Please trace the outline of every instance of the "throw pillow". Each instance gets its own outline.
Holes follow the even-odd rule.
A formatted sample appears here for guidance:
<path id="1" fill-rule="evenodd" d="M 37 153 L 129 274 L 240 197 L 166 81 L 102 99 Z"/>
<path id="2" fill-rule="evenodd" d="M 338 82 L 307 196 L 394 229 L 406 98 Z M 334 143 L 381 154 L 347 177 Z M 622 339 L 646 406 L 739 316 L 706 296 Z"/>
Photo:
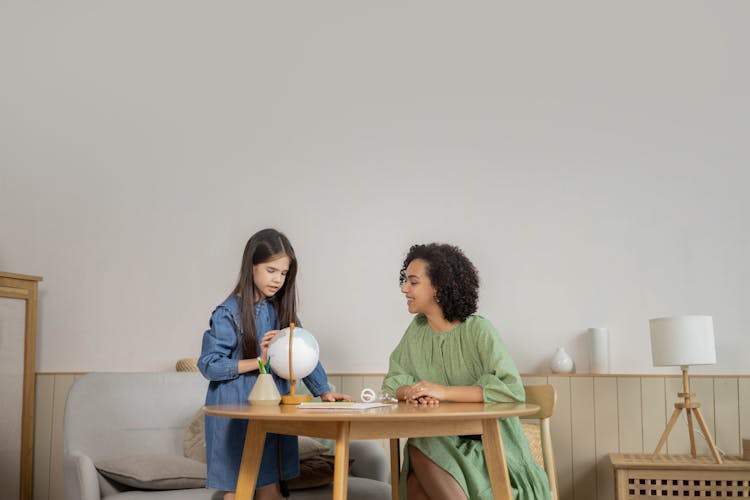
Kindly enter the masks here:
<path id="1" fill-rule="evenodd" d="M 97 461 L 95 465 L 98 471 L 106 477 L 125 485 L 140 489 L 162 490 L 200 488 L 205 486 L 206 474 L 206 465 L 199 462 L 175 455 L 138 455 L 121 458 Z"/>
<path id="2" fill-rule="evenodd" d="M 312 458 L 300 461 L 300 475 L 292 479 L 287 482 L 290 490 L 296 490 L 317 487 L 327 485 L 333 482 L 335 457 L 330 455 L 319 455 Z M 349 468 L 354 461 L 350 459 L 349 464 Z"/>
<path id="3" fill-rule="evenodd" d="M 202 410 L 199 410 L 191 419 L 188 426 L 185 431 L 183 439 L 183 452 L 185 457 L 199 462 L 206 463 L 206 450 L 204 428 L 205 417 Z"/>

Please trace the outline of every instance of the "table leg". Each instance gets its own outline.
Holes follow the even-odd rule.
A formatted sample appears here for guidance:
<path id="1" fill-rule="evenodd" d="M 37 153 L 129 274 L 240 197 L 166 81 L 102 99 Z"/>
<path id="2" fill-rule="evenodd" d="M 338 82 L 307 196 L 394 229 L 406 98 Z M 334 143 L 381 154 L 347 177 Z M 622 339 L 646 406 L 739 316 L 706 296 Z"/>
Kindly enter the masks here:
<path id="1" fill-rule="evenodd" d="M 512 500 L 512 493 L 500 430 L 498 419 L 487 419 L 482 421 L 482 440 L 485 458 L 488 471 L 493 492 L 493 497 L 497 500 Z"/>
<path id="2" fill-rule="evenodd" d="M 399 500 L 399 490 L 400 468 L 400 443 L 398 438 L 394 439 L 390 439 L 390 468 L 391 478 L 392 500 Z"/>
<path id="3" fill-rule="evenodd" d="M 349 461 L 350 422 L 339 422 L 337 425 L 337 431 L 334 470 L 333 500 L 345 500 L 347 496 Z"/>
<path id="4" fill-rule="evenodd" d="M 245 439 L 239 473 L 236 494 L 236 499 L 241 500 L 252 499 L 254 494 L 256 484 L 264 446 L 265 442 L 266 432 L 260 422 L 248 422 L 248 426 Z"/>

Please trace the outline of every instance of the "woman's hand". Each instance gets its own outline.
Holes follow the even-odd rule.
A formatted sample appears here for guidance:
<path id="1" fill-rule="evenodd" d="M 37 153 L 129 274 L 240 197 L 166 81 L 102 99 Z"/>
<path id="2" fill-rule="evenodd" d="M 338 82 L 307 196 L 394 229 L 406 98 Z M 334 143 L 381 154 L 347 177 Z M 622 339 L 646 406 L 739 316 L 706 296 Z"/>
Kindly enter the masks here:
<path id="1" fill-rule="evenodd" d="M 326 392 L 320 395 L 321 401 L 328 402 L 343 401 L 352 402 L 356 401 L 352 397 L 346 394 L 338 393 L 334 393 L 330 391 L 326 391 Z"/>
<path id="2" fill-rule="evenodd" d="M 439 404 L 440 400 L 446 400 L 447 388 L 445 386 L 427 381 L 419 381 L 406 389 L 404 396 L 406 403 L 431 404 L 429 405 Z"/>
<path id="3" fill-rule="evenodd" d="M 429 396 L 423 396 L 418 398 L 415 400 L 408 400 L 406 404 L 415 404 L 420 405 L 435 406 L 440 404 L 440 400 L 433 398 Z"/>
<path id="4" fill-rule="evenodd" d="M 260 356 L 264 363 L 268 361 L 268 348 L 270 344 L 274 337 L 278 335 L 282 330 L 271 330 L 266 332 L 262 338 L 260 345 L 261 350 L 261 354 Z"/>

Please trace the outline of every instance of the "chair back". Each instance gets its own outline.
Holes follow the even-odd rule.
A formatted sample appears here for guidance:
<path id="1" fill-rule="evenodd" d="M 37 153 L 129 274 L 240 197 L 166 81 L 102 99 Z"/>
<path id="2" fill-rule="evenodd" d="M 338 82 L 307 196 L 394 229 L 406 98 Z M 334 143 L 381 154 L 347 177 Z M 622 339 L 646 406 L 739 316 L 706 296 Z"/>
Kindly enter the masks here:
<path id="1" fill-rule="evenodd" d="M 554 386 L 547 384 L 543 385 L 525 385 L 524 387 L 526 394 L 526 402 L 540 406 L 540 410 L 536 413 L 523 419 L 525 420 L 529 419 L 538 420 L 541 449 L 542 464 L 548 478 L 552 500 L 559 500 L 556 466 L 552 446 L 550 423 L 550 418 L 553 414 L 555 409 L 557 396 Z"/>

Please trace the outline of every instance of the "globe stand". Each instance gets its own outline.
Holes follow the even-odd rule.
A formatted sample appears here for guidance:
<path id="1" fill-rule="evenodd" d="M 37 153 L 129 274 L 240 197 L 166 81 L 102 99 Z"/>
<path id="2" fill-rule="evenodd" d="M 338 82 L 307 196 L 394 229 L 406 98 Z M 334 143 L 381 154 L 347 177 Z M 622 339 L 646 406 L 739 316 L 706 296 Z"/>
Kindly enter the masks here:
<path id="1" fill-rule="evenodd" d="M 289 360 L 289 366 L 290 394 L 281 396 L 281 404 L 288 405 L 297 405 L 303 402 L 308 402 L 312 401 L 312 397 L 309 395 L 296 395 L 296 380 L 294 379 L 293 368 L 293 337 L 294 323 L 290 323 L 289 342 L 288 354 Z"/>
<path id="2" fill-rule="evenodd" d="M 309 395 L 300 394 L 300 395 L 295 394 L 295 385 L 296 381 L 291 380 L 291 387 L 290 394 L 281 396 L 281 404 L 288 405 L 297 405 L 304 402 L 308 402 L 312 401 L 312 397 Z"/>

